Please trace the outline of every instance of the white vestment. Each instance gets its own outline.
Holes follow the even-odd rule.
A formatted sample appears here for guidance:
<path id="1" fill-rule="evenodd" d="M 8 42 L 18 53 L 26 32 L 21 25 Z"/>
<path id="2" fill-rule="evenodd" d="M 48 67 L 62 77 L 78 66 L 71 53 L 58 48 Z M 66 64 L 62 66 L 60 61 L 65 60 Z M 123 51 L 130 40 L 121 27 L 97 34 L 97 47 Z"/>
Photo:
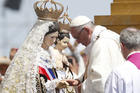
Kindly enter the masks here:
<path id="1" fill-rule="evenodd" d="M 119 64 L 125 61 L 121 53 L 121 51 L 119 41 L 119 35 L 116 33 L 109 30 L 102 26 L 96 26 L 94 29 L 92 36 L 92 40 L 90 44 L 87 46 L 86 50 L 87 54 L 89 57 L 89 63 L 87 71 L 87 78 L 83 83 L 82 89 L 82 93 L 102 93 L 104 92 L 104 88 L 105 82 L 109 74 L 112 70 L 115 67 Z M 83 77 L 82 75 L 80 78 L 79 76 L 79 80 L 82 81 Z"/>
<path id="2" fill-rule="evenodd" d="M 105 86 L 105 93 L 140 93 L 140 71 L 132 62 L 128 61 L 125 62 L 125 63 L 119 66 L 112 71 L 107 80 Z"/>

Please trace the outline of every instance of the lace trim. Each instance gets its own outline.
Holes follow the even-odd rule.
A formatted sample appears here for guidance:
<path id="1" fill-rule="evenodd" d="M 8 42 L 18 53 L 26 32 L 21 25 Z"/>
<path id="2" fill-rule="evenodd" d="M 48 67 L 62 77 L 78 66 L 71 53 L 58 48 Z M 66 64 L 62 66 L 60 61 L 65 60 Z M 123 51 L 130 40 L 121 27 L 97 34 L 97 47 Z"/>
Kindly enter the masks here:
<path id="1" fill-rule="evenodd" d="M 39 52 L 40 52 L 42 41 L 43 43 L 44 36 L 47 31 L 48 33 L 48 27 L 54 23 L 52 22 L 40 20 L 39 19 L 33 27 L 31 31 L 28 35 L 22 46 L 20 47 L 13 60 L 12 61 L 11 65 L 9 66 L 5 75 L 5 77 L 3 81 L 2 82 L 2 93 L 37 93 L 37 91 L 38 91 L 36 87 L 37 83 L 36 77 L 38 73 L 38 62 L 39 64 L 37 57 Z"/>

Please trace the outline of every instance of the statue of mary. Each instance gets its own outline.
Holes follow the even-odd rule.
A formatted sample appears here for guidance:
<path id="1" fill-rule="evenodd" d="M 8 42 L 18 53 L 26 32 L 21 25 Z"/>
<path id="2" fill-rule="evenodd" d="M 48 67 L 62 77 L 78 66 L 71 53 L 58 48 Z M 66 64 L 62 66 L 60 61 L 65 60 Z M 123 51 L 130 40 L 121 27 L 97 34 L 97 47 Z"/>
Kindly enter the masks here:
<path id="1" fill-rule="evenodd" d="M 49 49 L 49 46 L 54 43 L 55 40 L 58 34 L 59 28 L 57 21 L 57 20 L 62 13 L 63 11 L 63 6 L 60 4 L 51 0 L 41 0 L 43 1 L 38 1 L 34 4 L 34 8 L 36 13 L 38 17 L 38 19 L 29 33 L 24 42 L 17 52 L 11 63 L 6 72 L 4 80 L 2 82 L 2 90 L 0 90 L 3 93 L 38 93 L 39 89 L 37 86 L 38 81 L 37 80 L 39 70 L 38 68 L 39 60 L 41 59 L 46 60 L 43 58 L 48 58 L 49 60 L 49 54 L 43 49 Z M 47 7 L 43 7 L 49 2 L 55 6 L 55 10 L 51 9 L 53 8 L 48 9 Z M 57 10 L 56 5 L 60 5 L 60 9 L 58 9 Z M 47 38 L 53 38 L 49 40 Z M 37 6 L 40 5 L 40 7 Z M 46 46 L 43 45 L 46 44 Z M 51 33 L 56 33 L 54 34 Z M 46 37 L 47 36 L 49 37 Z"/>

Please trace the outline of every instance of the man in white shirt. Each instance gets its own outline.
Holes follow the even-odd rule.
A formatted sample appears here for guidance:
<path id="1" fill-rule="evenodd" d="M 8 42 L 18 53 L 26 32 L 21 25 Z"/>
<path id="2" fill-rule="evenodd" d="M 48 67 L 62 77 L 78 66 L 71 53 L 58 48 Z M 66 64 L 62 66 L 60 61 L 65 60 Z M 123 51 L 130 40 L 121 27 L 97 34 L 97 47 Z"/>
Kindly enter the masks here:
<path id="1" fill-rule="evenodd" d="M 105 93 L 140 93 L 140 79 L 139 81 L 140 77 L 140 30 L 133 28 L 127 28 L 123 30 L 120 34 L 120 39 L 122 52 L 126 60 L 127 61 L 123 64 L 114 69 L 109 76 L 106 82 L 105 89 Z"/>
<path id="2" fill-rule="evenodd" d="M 82 93 L 103 93 L 104 91 L 104 85 L 107 78 L 112 69 L 113 68 L 119 64 L 124 61 L 124 59 L 121 53 L 120 48 L 119 40 L 119 36 L 117 33 L 113 32 L 102 26 L 97 25 L 93 24 L 93 23 L 88 17 L 84 16 L 79 16 L 75 18 L 74 18 L 71 23 L 71 32 L 72 36 L 76 39 L 78 43 L 81 43 L 86 46 L 86 48 L 85 52 L 89 59 L 88 67 L 86 69 L 85 73 L 82 74 L 78 79 L 74 80 L 69 80 L 67 81 L 71 84 L 69 85 L 78 85 L 78 84 L 83 82 L 82 90 Z M 87 76 L 87 78 L 85 77 L 84 76 Z M 84 79 L 82 78 L 84 77 Z"/>

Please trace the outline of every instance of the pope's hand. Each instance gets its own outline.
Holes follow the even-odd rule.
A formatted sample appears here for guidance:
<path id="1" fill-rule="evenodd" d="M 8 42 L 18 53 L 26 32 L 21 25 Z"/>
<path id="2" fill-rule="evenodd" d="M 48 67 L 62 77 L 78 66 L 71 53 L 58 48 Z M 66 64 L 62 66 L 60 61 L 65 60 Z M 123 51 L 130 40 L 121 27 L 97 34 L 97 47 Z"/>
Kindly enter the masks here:
<path id="1" fill-rule="evenodd" d="M 80 83 L 80 81 L 76 79 L 68 79 L 70 80 L 66 80 L 69 84 L 71 86 L 78 86 Z"/>
<path id="2" fill-rule="evenodd" d="M 61 89 L 61 88 L 65 88 L 70 85 L 69 84 L 69 83 L 63 80 L 61 81 L 60 81 L 56 84 L 56 88 Z"/>

